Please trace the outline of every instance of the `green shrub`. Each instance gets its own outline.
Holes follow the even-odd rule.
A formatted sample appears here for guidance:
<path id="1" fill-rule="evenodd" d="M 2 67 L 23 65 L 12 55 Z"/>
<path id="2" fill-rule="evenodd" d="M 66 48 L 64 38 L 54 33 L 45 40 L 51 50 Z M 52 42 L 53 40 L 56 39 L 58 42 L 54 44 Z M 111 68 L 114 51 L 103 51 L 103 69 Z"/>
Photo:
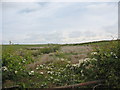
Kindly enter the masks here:
<path id="1" fill-rule="evenodd" d="M 12 49 L 11 46 L 7 47 L 3 50 L 2 59 L 2 71 L 3 79 L 2 77 L 3 81 L 3 84 L 5 80 L 11 80 L 16 81 L 20 79 L 22 79 L 20 78 L 26 76 L 27 71 L 25 67 L 26 64 L 33 62 L 33 59 L 31 58 L 31 54 L 27 52 L 26 53 L 24 56 L 17 55 L 17 53 L 15 53 L 15 51 L 13 47 L 12 46 Z"/>
<path id="2" fill-rule="evenodd" d="M 120 43 L 117 41 L 111 41 L 110 43 L 104 46 L 97 48 L 93 54 L 92 52 L 91 59 L 92 60 L 87 61 L 82 63 L 80 67 L 81 69 L 82 70 L 83 70 L 82 74 L 84 74 L 84 77 L 83 77 L 86 81 L 98 79 L 102 79 L 105 80 L 105 84 L 109 86 L 110 87 L 118 87 L 116 88 L 120 87 L 120 71 L 119 73 L 120 69 L 120 59 L 118 51 L 119 53 L 120 51 L 120 46 L 119 48 Z"/>
<path id="3" fill-rule="evenodd" d="M 57 52 L 55 51 L 59 50 L 60 46 L 56 45 L 57 46 L 45 47 L 47 48 L 42 48 L 38 51 L 40 52 L 38 53 L 47 54 L 54 52 Z"/>

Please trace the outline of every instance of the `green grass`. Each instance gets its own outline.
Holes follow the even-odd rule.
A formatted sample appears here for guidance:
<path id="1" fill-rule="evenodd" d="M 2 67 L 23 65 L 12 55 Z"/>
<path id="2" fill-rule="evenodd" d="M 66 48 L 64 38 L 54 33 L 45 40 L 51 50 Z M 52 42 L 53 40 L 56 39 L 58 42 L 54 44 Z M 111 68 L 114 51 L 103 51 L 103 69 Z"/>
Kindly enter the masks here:
<path id="1" fill-rule="evenodd" d="M 77 46 L 90 45 L 103 45 L 108 44 L 112 41 L 117 42 L 119 40 L 105 40 L 101 41 L 96 41 L 83 43 L 78 43 L 74 44 L 76 43 L 72 44 L 64 44 L 61 46 Z"/>
<path id="2" fill-rule="evenodd" d="M 3 87 L 8 87 L 16 85 L 18 85 L 22 88 L 47 88 L 61 86 L 75 84 L 88 81 L 100 79 L 106 79 L 106 83 L 107 85 L 115 87 L 119 87 L 120 84 L 119 84 L 118 80 L 120 80 L 119 76 L 116 75 L 117 72 L 119 72 L 119 61 L 111 52 L 116 54 L 119 58 L 118 50 L 120 50 L 118 46 L 118 41 L 114 40 L 116 41 L 108 41 L 92 42 L 80 44 L 67 44 L 61 45 L 55 44 L 35 45 L 2 45 L 2 58 L 3 64 L 2 62 L 3 80 Z M 85 61 L 82 63 L 72 64 L 70 60 L 70 56 L 73 55 L 78 55 L 82 53 L 78 53 L 75 52 L 71 53 L 67 53 L 61 52 L 61 47 L 64 46 L 87 46 L 85 45 L 90 45 L 94 47 L 94 52 L 98 53 L 93 55 L 94 54 L 89 53 L 89 57 L 90 61 Z M 35 62 L 39 62 L 44 55 L 49 55 L 48 59 L 53 58 L 54 59 L 43 64 L 37 63 Z M 38 49 L 34 50 L 30 49 L 29 50 L 26 48 L 31 48 L 33 47 L 45 47 Z M 44 61 L 47 60 L 47 57 L 45 57 Z M 109 65 L 113 65 L 110 68 Z M 31 68 L 27 68 L 28 65 Z"/>

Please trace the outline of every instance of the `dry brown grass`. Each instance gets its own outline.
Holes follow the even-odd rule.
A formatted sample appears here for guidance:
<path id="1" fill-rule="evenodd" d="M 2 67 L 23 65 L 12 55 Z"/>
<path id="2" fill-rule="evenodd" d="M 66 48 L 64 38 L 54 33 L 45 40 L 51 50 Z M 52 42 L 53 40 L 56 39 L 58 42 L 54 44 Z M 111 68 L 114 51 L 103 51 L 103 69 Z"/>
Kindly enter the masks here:
<path id="1" fill-rule="evenodd" d="M 72 54 L 65 56 L 68 57 L 69 57 L 71 61 L 71 63 L 74 63 L 72 64 L 77 63 L 78 63 L 80 59 L 81 60 L 87 58 L 88 55 L 91 51 L 92 53 L 93 48 L 92 50 L 92 46 L 88 45 L 90 46 L 87 45 L 83 46 L 62 46 L 60 50 L 58 51 L 65 53 L 63 54 L 70 53 Z M 30 69 L 35 69 L 37 65 L 43 64 L 51 62 L 55 60 L 56 60 L 60 59 L 57 57 L 53 57 L 55 56 L 55 52 L 47 54 L 44 54 L 39 57 L 34 57 L 38 60 L 32 63 L 27 65 L 27 68 Z M 38 46 L 37 48 L 39 48 Z"/>
<path id="2" fill-rule="evenodd" d="M 64 46 L 61 48 L 61 52 L 62 51 L 65 53 L 87 53 L 91 51 L 92 50 L 92 46 L 88 45 L 90 46 L 85 45 L 87 46 Z"/>
<path id="3" fill-rule="evenodd" d="M 89 53 L 92 52 L 93 48 L 92 50 L 92 46 L 88 45 L 84 46 L 63 46 L 61 49 L 62 52 L 67 53 L 77 53 L 77 55 L 70 55 L 71 62 L 74 63 L 78 63 L 80 59 L 81 60 L 87 58 Z"/>

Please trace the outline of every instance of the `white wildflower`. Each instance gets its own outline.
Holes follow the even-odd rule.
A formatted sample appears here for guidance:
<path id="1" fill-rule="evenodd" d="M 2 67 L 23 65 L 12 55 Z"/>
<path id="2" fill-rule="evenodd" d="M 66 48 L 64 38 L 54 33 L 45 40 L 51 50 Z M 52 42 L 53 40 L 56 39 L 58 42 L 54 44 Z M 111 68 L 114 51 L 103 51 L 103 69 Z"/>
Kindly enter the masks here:
<path id="1" fill-rule="evenodd" d="M 59 79 L 55 79 L 55 81 L 59 81 Z"/>
<path id="2" fill-rule="evenodd" d="M 81 70 L 81 73 L 83 73 L 83 70 Z"/>
<path id="3" fill-rule="evenodd" d="M 66 67 L 70 67 L 69 63 L 68 65 L 67 63 Z"/>
<path id="4" fill-rule="evenodd" d="M 79 64 L 72 64 L 72 66 L 76 66 L 75 67 Z"/>
<path id="5" fill-rule="evenodd" d="M 50 78 L 51 79 L 53 79 L 52 75 Z"/>
<path id="6" fill-rule="evenodd" d="M 34 71 L 31 71 L 31 73 L 34 73 Z"/>
<path id="7" fill-rule="evenodd" d="M 89 61 L 91 59 L 89 58 L 85 58 L 84 61 Z"/>
<path id="8" fill-rule="evenodd" d="M 58 72 L 56 73 L 59 75 L 62 73 Z"/>
<path id="9" fill-rule="evenodd" d="M 63 70 L 64 71 L 66 71 L 65 67 Z"/>
<path id="10" fill-rule="evenodd" d="M 40 68 L 43 68 L 43 65 L 40 65 Z"/>
<path id="11" fill-rule="evenodd" d="M 64 61 L 64 58 L 61 58 L 61 61 Z"/>
<path id="12" fill-rule="evenodd" d="M 48 81 L 50 81 L 50 78 L 48 78 Z"/>
<path id="13" fill-rule="evenodd" d="M 97 59 L 95 58 L 93 58 L 91 59 L 97 61 Z"/>
<path id="14" fill-rule="evenodd" d="M 58 74 L 59 73 L 55 73 L 56 77 Z"/>
<path id="15" fill-rule="evenodd" d="M 47 72 L 49 75 L 51 71 L 47 71 Z"/>
<path id="16" fill-rule="evenodd" d="M 84 60 L 85 59 L 80 59 L 79 62 L 80 65 Z"/>
<path id="17" fill-rule="evenodd" d="M 118 58 L 116 55 L 115 58 Z"/>
<path id="18" fill-rule="evenodd" d="M 55 72 L 51 71 L 46 72 L 49 74 L 53 74 Z"/>
<path id="19" fill-rule="evenodd" d="M 116 54 L 112 54 L 116 57 L 118 56 Z"/>
<path id="20" fill-rule="evenodd" d="M 41 88 L 42 87 L 45 85 L 41 84 Z"/>
<path id="21" fill-rule="evenodd" d="M 45 68 L 49 70 L 50 68 L 51 67 L 47 67 Z"/>
<path id="22" fill-rule="evenodd" d="M 2 69 L 3 71 L 7 71 L 9 69 L 5 66 L 3 66 Z"/>
<path id="23" fill-rule="evenodd" d="M 37 70 L 40 68 L 36 67 L 36 71 Z"/>
<path id="24" fill-rule="evenodd" d="M 39 73 L 43 75 L 45 73 L 41 72 Z"/>
<path id="25" fill-rule="evenodd" d="M 91 55 L 97 55 L 97 52 L 92 52 Z"/>
<path id="26" fill-rule="evenodd" d="M 113 53 L 114 52 L 111 52 L 111 56 Z"/>
<path id="27" fill-rule="evenodd" d="M 24 60 L 21 62 L 25 63 L 26 59 L 22 59 Z"/>
<path id="28" fill-rule="evenodd" d="M 39 67 L 39 65 L 36 66 Z"/>
<path id="29" fill-rule="evenodd" d="M 15 73 L 16 75 L 18 71 L 15 71 Z"/>
<path id="30" fill-rule="evenodd" d="M 83 72 L 81 75 L 82 76 L 84 76 Z"/>
<path id="31" fill-rule="evenodd" d="M 68 63 L 71 63 L 71 61 L 68 61 Z"/>
<path id="32" fill-rule="evenodd" d="M 26 59 L 22 59 L 25 61 L 26 61 Z"/>
<path id="33" fill-rule="evenodd" d="M 30 75 L 34 75 L 34 71 L 30 71 L 29 74 Z"/>

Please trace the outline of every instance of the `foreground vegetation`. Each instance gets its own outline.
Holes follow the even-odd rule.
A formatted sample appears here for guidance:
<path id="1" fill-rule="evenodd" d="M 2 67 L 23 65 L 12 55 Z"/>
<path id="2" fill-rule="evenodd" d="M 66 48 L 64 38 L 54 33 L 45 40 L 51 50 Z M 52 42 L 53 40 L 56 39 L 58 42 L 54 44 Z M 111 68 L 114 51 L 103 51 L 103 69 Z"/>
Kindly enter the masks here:
<path id="1" fill-rule="evenodd" d="M 116 88 L 120 88 L 120 76 L 119 78 L 120 72 L 119 73 L 120 67 L 120 54 L 119 56 L 120 46 L 119 41 L 108 41 L 110 42 L 105 42 L 89 43 L 81 45 L 82 44 L 68 45 L 55 45 L 57 44 L 51 45 L 53 44 L 45 45 L 3 45 L 2 56 L 2 62 L 3 82 L 3 87 L 9 87 L 18 85 L 22 88 L 51 88 L 61 86 L 71 85 L 84 82 L 98 80 L 105 80 L 104 85 L 108 87 Z M 73 47 L 73 51 L 64 51 L 69 45 L 71 50 L 73 46 L 82 47 L 80 46 L 86 47 L 82 49 L 78 50 L 74 48 Z M 84 46 L 90 47 L 93 49 L 91 50 L 86 50 L 84 49 L 87 47 Z M 75 58 L 74 58 L 70 56 L 74 56 Z M 76 63 L 74 60 L 76 59 Z"/>

